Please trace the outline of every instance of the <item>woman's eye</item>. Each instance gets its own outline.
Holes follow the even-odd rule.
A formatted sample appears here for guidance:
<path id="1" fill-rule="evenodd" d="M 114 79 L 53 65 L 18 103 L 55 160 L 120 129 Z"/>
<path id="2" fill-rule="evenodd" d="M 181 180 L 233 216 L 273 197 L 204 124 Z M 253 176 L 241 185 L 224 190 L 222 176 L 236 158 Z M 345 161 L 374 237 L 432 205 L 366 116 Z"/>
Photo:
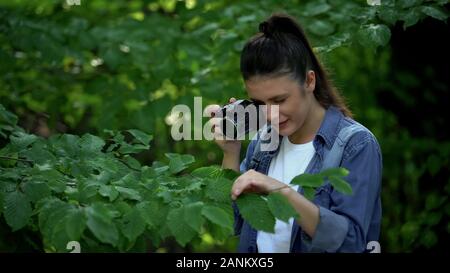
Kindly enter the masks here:
<path id="1" fill-rule="evenodd" d="M 279 100 L 275 100 L 274 103 L 279 104 L 283 103 L 285 100 L 286 99 L 281 99 Z"/>

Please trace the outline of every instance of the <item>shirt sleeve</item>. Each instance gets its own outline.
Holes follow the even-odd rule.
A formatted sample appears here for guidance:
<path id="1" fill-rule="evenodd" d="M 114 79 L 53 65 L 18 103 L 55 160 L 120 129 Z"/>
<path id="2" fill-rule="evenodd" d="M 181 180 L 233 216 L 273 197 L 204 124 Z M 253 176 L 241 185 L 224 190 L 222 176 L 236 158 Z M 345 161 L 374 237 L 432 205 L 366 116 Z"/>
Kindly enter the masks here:
<path id="1" fill-rule="evenodd" d="M 353 193 L 349 196 L 333 190 L 330 191 L 330 209 L 319 206 L 319 221 L 314 235 L 312 239 L 302 233 L 302 238 L 309 243 L 312 252 L 364 252 L 367 244 L 366 240 L 369 228 L 373 217 L 377 217 L 381 218 L 381 214 L 374 215 L 374 211 L 380 203 L 381 178 L 382 172 L 382 160 L 379 145 L 373 137 L 369 137 L 358 143 L 354 144 L 350 146 L 351 148 L 344 152 L 341 166 L 349 170 L 349 175 L 344 179 L 351 185 Z M 378 218 L 378 223 L 382 220 Z"/>

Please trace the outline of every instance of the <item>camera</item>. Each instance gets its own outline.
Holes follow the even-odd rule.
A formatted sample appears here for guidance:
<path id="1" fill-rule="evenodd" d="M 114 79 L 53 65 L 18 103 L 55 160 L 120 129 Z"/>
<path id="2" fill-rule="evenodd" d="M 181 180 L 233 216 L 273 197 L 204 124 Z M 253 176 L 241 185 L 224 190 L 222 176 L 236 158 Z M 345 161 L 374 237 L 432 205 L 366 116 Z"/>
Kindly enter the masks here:
<path id="1" fill-rule="evenodd" d="M 261 122 L 259 121 L 260 115 L 258 106 L 252 102 L 248 100 L 238 100 L 234 102 L 229 104 L 228 104 L 223 107 L 217 112 L 215 116 L 221 118 L 220 127 L 224 136 L 228 139 L 240 139 L 250 132 L 254 130 L 258 130 Z"/>

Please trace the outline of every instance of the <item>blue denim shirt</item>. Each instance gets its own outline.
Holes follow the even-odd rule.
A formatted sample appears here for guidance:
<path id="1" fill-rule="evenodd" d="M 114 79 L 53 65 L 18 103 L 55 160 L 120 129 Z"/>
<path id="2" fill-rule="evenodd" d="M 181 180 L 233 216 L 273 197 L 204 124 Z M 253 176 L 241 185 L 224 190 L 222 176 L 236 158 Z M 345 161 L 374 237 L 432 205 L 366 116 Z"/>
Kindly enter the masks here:
<path id="1" fill-rule="evenodd" d="M 350 173 L 345 179 L 351 186 L 353 190 L 353 195 L 345 195 L 334 190 L 329 183 L 317 188 L 313 202 L 319 207 L 319 221 L 313 238 L 308 237 L 295 220 L 292 230 L 290 252 L 364 252 L 369 241 L 378 241 L 379 237 L 381 221 L 381 200 L 380 196 L 382 172 L 382 157 L 379 145 L 375 137 L 368 129 L 355 133 L 344 149 L 340 166 L 348 169 Z M 323 161 L 324 149 L 330 150 L 341 128 L 357 122 L 345 116 L 333 105 L 327 109 L 321 125 L 313 141 L 314 147 L 316 151 L 305 172 L 313 174 L 321 171 Z M 235 234 L 241 236 L 237 252 L 252 253 L 257 252 L 257 230 L 253 229 L 240 215 L 236 205 L 234 203 L 235 221 Z M 277 154 L 278 150 L 262 153 L 264 154 L 256 166 L 249 166 L 257 140 L 253 140 L 248 147 L 245 158 L 239 166 L 242 173 L 252 168 L 267 175 L 272 158 Z M 303 193 L 300 186 L 298 192 Z"/>

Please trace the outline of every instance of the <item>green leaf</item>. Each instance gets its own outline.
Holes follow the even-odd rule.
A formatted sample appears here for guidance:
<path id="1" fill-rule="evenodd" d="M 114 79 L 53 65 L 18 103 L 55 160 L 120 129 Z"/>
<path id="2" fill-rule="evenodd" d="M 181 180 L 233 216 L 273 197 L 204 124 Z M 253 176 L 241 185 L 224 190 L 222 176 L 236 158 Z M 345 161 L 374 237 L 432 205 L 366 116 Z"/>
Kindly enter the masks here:
<path id="1" fill-rule="evenodd" d="M 352 189 L 349 183 L 342 179 L 341 178 L 332 176 L 333 177 L 329 177 L 329 180 L 333 187 L 338 191 L 345 194 L 351 195 L 352 193 Z"/>
<path id="2" fill-rule="evenodd" d="M 128 130 L 126 131 L 128 132 L 136 138 L 140 143 L 144 145 L 148 145 L 149 143 L 153 138 L 153 136 L 145 133 L 139 130 L 133 129 Z"/>
<path id="3" fill-rule="evenodd" d="M 38 137 L 34 135 L 28 134 L 21 132 L 16 132 L 9 138 L 11 139 L 11 143 L 18 148 L 19 148 L 18 151 L 19 151 L 27 147 L 35 142 L 38 138 Z"/>
<path id="4" fill-rule="evenodd" d="M 333 24 L 327 21 L 321 20 L 314 20 L 312 23 L 307 25 L 308 30 L 312 33 L 318 36 L 327 36 L 333 33 L 335 29 Z"/>
<path id="5" fill-rule="evenodd" d="M 6 110 L 4 106 L 1 103 L 0 105 L 0 126 L 9 125 L 13 126 L 17 124 L 18 119 L 16 115 Z"/>
<path id="6" fill-rule="evenodd" d="M 230 180 L 234 181 L 235 179 L 241 175 L 241 174 L 231 169 L 223 169 L 219 166 L 215 165 L 211 166 L 203 167 L 198 168 L 191 172 L 191 175 L 201 178 L 218 178 L 223 177 Z"/>
<path id="7" fill-rule="evenodd" d="M 169 212 L 167 219 L 168 227 L 178 243 L 183 247 L 190 241 L 193 239 L 196 234 L 195 230 L 193 229 L 186 223 L 184 215 L 185 211 L 184 207 L 174 209 Z"/>
<path id="8" fill-rule="evenodd" d="M 391 36 L 391 32 L 389 28 L 385 25 L 381 24 L 377 25 L 373 24 L 371 24 L 361 28 L 358 32 L 359 42 L 364 46 L 371 47 L 386 46 L 389 41 Z"/>
<path id="9" fill-rule="evenodd" d="M 54 251 L 62 252 L 66 251 L 65 247 L 67 243 L 72 240 L 78 240 L 85 227 L 83 219 L 79 219 L 75 216 L 78 210 L 71 205 L 55 198 L 51 198 L 43 201 L 44 205 L 39 211 L 39 225 L 43 238 L 44 246 L 48 249 L 54 249 Z M 75 237 L 70 237 L 71 235 Z"/>
<path id="10" fill-rule="evenodd" d="M 232 229 L 233 227 L 233 219 L 221 208 L 215 206 L 207 205 L 202 210 L 202 215 L 203 215 L 212 222 L 224 228 L 228 229 Z"/>
<path id="11" fill-rule="evenodd" d="M 175 174 L 180 172 L 188 167 L 188 165 L 196 161 L 192 155 L 183 155 L 172 153 L 166 153 L 165 156 L 170 159 L 169 168 L 171 173 Z"/>
<path id="12" fill-rule="evenodd" d="M 84 151 L 97 153 L 100 152 L 105 144 L 104 140 L 96 136 L 94 136 L 90 134 L 86 134 L 84 135 L 83 135 L 79 142 L 80 145 L 82 150 Z"/>
<path id="13" fill-rule="evenodd" d="M 344 177 L 348 176 L 349 172 L 347 169 L 340 167 L 338 168 L 330 168 L 325 170 L 321 172 L 320 171 L 320 175 L 325 176 L 323 177 L 336 176 Z"/>
<path id="14" fill-rule="evenodd" d="M 136 170 L 140 170 L 141 169 L 141 165 L 140 162 L 133 157 L 128 155 L 127 155 L 123 157 L 124 162 L 130 167 Z"/>
<path id="15" fill-rule="evenodd" d="M 203 202 L 194 202 L 196 203 L 191 203 L 185 206 L 185 210 L 184 215 L 185 220 L 188 225 L 197 232 L 200 233 L 202 224 L 203 224 L 204 220 L 202 216 L 202 209 L 204 205 Z"/>
<path id="16" fill-rule="evenodd" d="M 141 170 L 141 178 L 144 179 L 151 179 L 156 178 L 164 172 L 162 172 L 158 173 L 155 169 L 155 168 L 147 166 L 143 166 Z M 169 169 L 168 165 L 167 167 L 167 171 Z"/>
<path id="17" fill-rule="evenodd" d="M 122 196 L 125 198 L 133 200 L 140 201 L 142 200 L 142 198 L 139 192 L 133 189 L 125 188 L 126 187 L 115 186 L 115 188 L 120 194 Z"/>
<path id="18" fill-rule="evenodd" d="M 270 210 L 268 206 L 266 201 L 259 195 L 255 194 L 242 194 L 236 201 L 240 213 L 245 220 L 254 228 L 262 231 L 274 233 L 275 219 Z"/>
<path id="19" fill-rule="evenodd" d="M 32 213 L 32 209 L 30 203 L 30 202 L 24 194 L 18 191 L 14 191 L 6 194 L 4 202 L 4 215 L 6 222 L 12 229 L 13 232 L 20 229 L 27 225 Z"/>
<path id="20" fill-rule="evenodd" d="M 108 185 L 101 185 L 99 189 L 99 193 L 101 196 L 108 197 L 110 202 L 114 201 L 117 197 L 118 197 L 119 193 L 114 186 Z"/>
<path id="21" fill-rule="evenodd" d="M 312 1 L 314 2 L 309 2 L 305 5 L 304 6 L 302 14 L 306 16 L 314 16 L 325 13 L 331 9 L 331 6 L 325 1 Z"/>
<path id="22" fill-rule="evenodd" d="M 444 21 L 449 17 L 448 11 L 441 7 L 437 6 L 423 6 L 422 8 L 421 6 L 421 11 L 425 14 L 429 16 L 439 20 Z"/>
<path id="23" fill-rule="evenodd" d="M 145 228 L 145 222 L 139 210 L 134 208 L 124 215 L 121 224 L 121 229 L 124 235 L 133 243 L 136 239 L 138 237 L 144 232 Z"/>
<path id="24" fill-rule="evenodd" d="M 67 134 L 63 134 L 63 135 L 54 137 L 56 138 L 52 142 L 54 148 L 57 152 L 60 155 L 69 157 L 76 158 L 79 156 L 79 143 L 80 139 L 78 136 L 74 135 Z"/>
<path id="25" fill-rule="evenodd" d="M 160 202 L 156 200 L 152 200 L 148 201 L 142 202 L 137 205 L 137 207 L 146 223 L 151 227 L 157 227 L 163 224 L 166 220 L 166 219 L 168 212 L 168 206 L 165 206 Z"/>
<path id="26" fill-rule="evenodd" d="M 109 209 L 104 204 L 100 203 L 95 203 L 86 208 L 87 218 L 87 225 L 89 229 L 95 236 L 98 240 L 104 243 L 108 243 L 114 246 L 118 245 L 119 234 L 116 225 L 113 224 L 113 218 Z"/>
<path id="27" fill-rule="evenodd" d="M 22 187 L 27 198 L 32 202 L 36 202 L 46 197 L 50 196 L 51 192 L 50 187 L 44 182 L 38 182 L 31 181 L 24 183 Z"/>
<path id="28" fill-rule="evenodd" d="M 48 185 L 52 191 L 54 191 L 58 193 L 63 193 L 66 188 L 66 181 L 60 173 L 59 173 L 55 170 L 50 170 L 42 173 L 42 178 L 46 180 Z"/>
<path id="29" fill-rule="evenodd" d="M 270 210 L 275 217 L 285 222 L 288 222 L 291 217 L 298 217 L 298 213 L 296 211 L 285 197 L 279 193 L 272 193 L 267 196 L 267 203 Z"/>
<path id="30" fill-rule="evenodd" d="M 445 203 L 445 201 L 449 198 L 446 196 L 439 196 L 438 194 L 434 193 L 429 193 L 425 201 L 425 206 L 426 210 L 433 210 L 439 208 L 441 205 Z"/>
<path id="31" fill-rule="evenodd" d="M 196 179 L 184 177 L 178 179 L 179 186 L 183 188 L 182 189 L 183 191 L 191 193 L 195 192 L 199 192 L 202 190 L 202 186 L 205 184 L 203 180 L 201 179 Z"/>
<path id="32" fill-rule="evenodd" d="M 403 28 L 405 29 L 418 23 L 420 19 L 424 18 L 424 14 L 419 11 L 421 10 L 417 7 L 415 7 L 401 14 L 401 18 L 404 22 Z"/>
<path id="33" fill-rule="evenodd" d="M 127 143 L 123 143 L 119 149 L 118 152 L 122 154 L 133 154 L 141 152 L 149 149 L 150 146 L 146 145 L 138 144 L 134 144 L 132 145 Z"/>
<path id="34" fill-rule="evenodd" d="M 231 190 L 233 183 L 233 182 L 224 178 L 219 178 L 215 179 L 205 179 L 206 186 L 205 189 L 205 195 L 213 200 L 217 201 L 218 202 L 227 202 L 231 201 Z"/>
<path id="35" fill-rule="evenodd" d="M 191 172 L 191 175 L 201 178 L 215 178 L 221 175 L 222 169 L 221 170 L 220 166 L 208 166 L 206 167 L 202 167 L 198 168 Z"/>
<path id="36" fill-rule="evenodd" d="M 393 9 L 389 7 L 385 7 L 382 5 L 380 10 L 378 14 L 378 17 L 382 20 L 390 25 L 394 25 L 395 23 L 398 19 L 398 13 Z"/>
<path id="37" fill-rule="evenodd" d="M 71 209 L 69 213 L 67 214 L 65 224 L 65 228 L 68 235 L 72 240 L 77 240 L 80 238 L 84 231 L 86 227 L 86 222 L 87 220 L 83 210 L 79 209 Z"/>
<path id="38" fill-rule="evenodd" d="M 304 173 L 293 178 L 290 184 L 297 185 L 304 187 L 318 187 L 322 185 L 323 183 L 323 178 L 318 174 L 312 174 Z"/>
<path id="39" fill-rule="evenodd" d="M 128 202 L 124 201 L 118 201 L 114 202 L 114 213 L 115 213 L 113 217 L 117 217 L 121 215 L 129 213 L 132 209 L 132 207 Z"/>
<path id="40" fill-rule="evenodd" d="M 32 161 L 37 164 L 44 164 L 48 162 L 52 162 L 57 161 L 55 157 L 52 153 L 48 151 L 49 147 L 42 141 L 36 141 L 32 146 L 31 148 L 23 152 L 23 154 L 27 159 Z"/>
<path id="41" fill-rule="evenodd" d="M 125 187 L 130 188 L 134 188 L 138 185 L 139 181 L 137 174 L 133 172 L 129 172 L 129 170 L 127 169 L 124 176 L 119 179 L 119 180 L 112 182 L 113 185 Z"/>
<path id="42" fill-rule="evenodd" d="M 308 200 L 313 200 L 315 195 L 315 189 L 311 187 L 303 187 L 304 195 Z"/>
<path id="43" fill-rule="evenodd" d="M 39 214 L 38 218 L 40 231 L 44 237 L 44 241 L 50 239 L 52 234 L 52 230 L 59 220 L 66 215 L 69 205 L 55 197 L 51 197 L 44 199 L 40 200 L 36 205 L 38 209 Z"/>
<path id="44" fill-rule="evenodd" d="M 405 8 L 410 8 L 419 4 L 424 0 L 397 0 L 396 5 L 402 8 L 407 9 Z"/>
<path id="45" fill-rule="evenodd" d="M 241 173 L 234 171 L 236 170 L 228 169 L 222 169 L 223 177 L 229 180 L 233 181 L 237 179 L 241 174 Z"/>
<path id="46" fill-rule="evenodd" d="M 0 167 L 11 167 L 15 166 L 18 162 L 16 159 L 19 157 L 17 152 L 10 151 L 12 150 L 12 146 L 8 145 L 1 149 L 0 150 L 0 156 L 5 156 L 11 158 L 11 159 L 0 158 Z M 6 171 L 2 171 L 2 173 L 0 173 L 0 177 L 3 177 Z"/>

